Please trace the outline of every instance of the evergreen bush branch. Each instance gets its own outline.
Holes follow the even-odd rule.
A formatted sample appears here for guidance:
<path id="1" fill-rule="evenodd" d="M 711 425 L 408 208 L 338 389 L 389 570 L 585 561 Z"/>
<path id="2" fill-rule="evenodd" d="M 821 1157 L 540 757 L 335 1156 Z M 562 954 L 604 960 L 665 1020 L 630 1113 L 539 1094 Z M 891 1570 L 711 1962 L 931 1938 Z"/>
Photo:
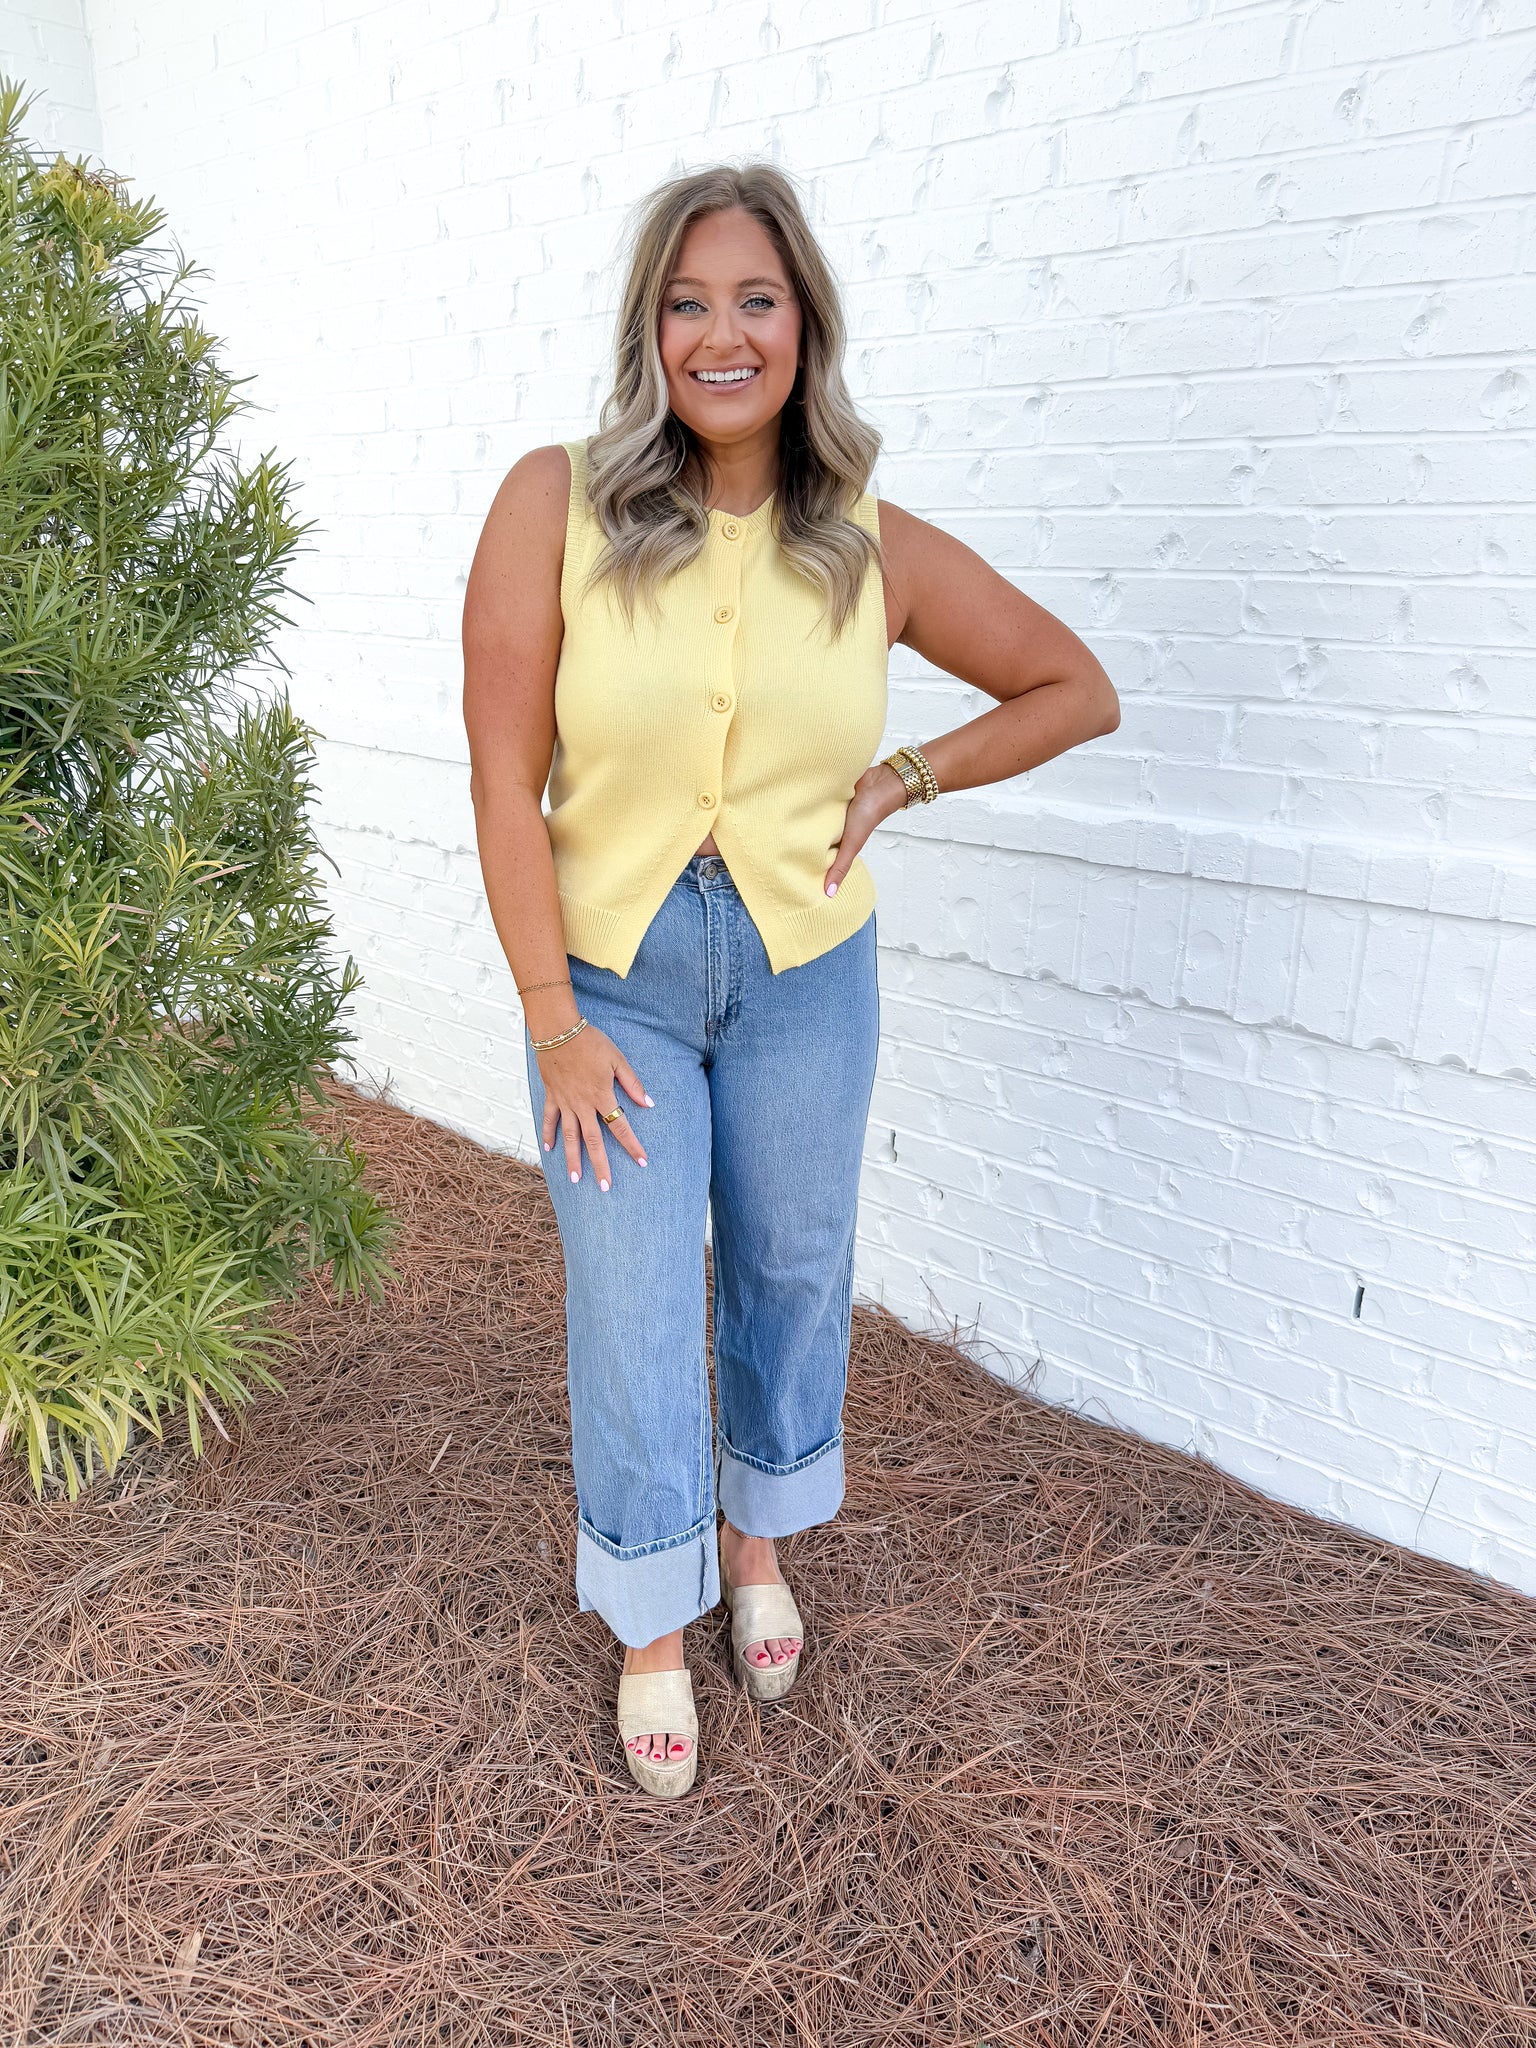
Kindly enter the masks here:
<path id="1" fill-rule="evenodd" d="M 287 572 L 309 529 L 293 515 L 291 470 L 269 454 L 245 462 L 227 444 L 244 402 L 193 302 L 194 266 L 162 241 L 163 214 L 97 168 L 33 155 L 20 137 L 27 104 L 15 83 L 0 84 L 0 846 L 0 1440 L 71 1493 L 120 1459 L 137 1426 L 157 1435 L 174 1408 L 195 1447 L 259 1386 L 273 1385 L 267 1306 L 324 1267 L 338 1293 L 380 1292 L 390 1221 L 361 1183 L 362 1162 L 348 1144 L 323 1141 L 303 1118 L 324 1070 L 345 1051 L 354 963 L 336 961 L 311 820 L 313 737 L 279 691 L 253 702 L 250 689 L 292 596 Z"/>

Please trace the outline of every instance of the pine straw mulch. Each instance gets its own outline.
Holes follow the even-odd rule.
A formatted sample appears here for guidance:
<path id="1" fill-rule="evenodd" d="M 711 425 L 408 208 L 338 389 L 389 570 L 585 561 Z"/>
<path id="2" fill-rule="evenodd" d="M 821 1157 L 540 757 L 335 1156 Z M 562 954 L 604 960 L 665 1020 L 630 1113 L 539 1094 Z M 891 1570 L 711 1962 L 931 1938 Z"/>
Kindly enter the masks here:
<path id="1" fill-rule="evenodd" d="M 722 1610 L 689 1632 L 705 1754 L 697 1794 L 671 1807 L 633 1789 L 611 1724 L 617 1659 L 598 1619 L 573 1613 L 559 1249 L 540 1174 L 385 1106 L 338 1094 L 336 1108 L 404 1217 L 400 1279 L 383 1308 L 337 1310 L 313 1287 L 290 1316 L 303 1345 L 230 1447 L 147 1452 L 86 1504 L 37 1503 L 14 1472 L 0 1477 L 0 2039 L 10 2044 L 692 2044 L 843 2048 L 1273 2044 L 1512 2044 L 1536 2038 L 1536 1606 L 1471 1577 L 1274 1506 L 1191 1460 L 1037 1403 L 873 1308 L 856 1317 L 845 1516 L 787 1545 L 787 1565 L 809 1624 L 808 1669 L 788 1703 L 758 1714 L 728 1679 Z"/>

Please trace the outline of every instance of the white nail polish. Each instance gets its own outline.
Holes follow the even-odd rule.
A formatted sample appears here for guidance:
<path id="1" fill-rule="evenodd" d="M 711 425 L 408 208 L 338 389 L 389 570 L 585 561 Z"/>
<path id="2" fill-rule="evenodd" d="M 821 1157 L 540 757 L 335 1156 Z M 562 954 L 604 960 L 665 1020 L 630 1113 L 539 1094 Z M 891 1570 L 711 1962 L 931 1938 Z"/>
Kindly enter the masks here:
<path id="1" fill-rule="evenodd" d="M 655 1106 L 653 1098 L 650 1097 L 649 1094 L 645 1094 L 643 1099 L 645 1106 Z"/>
<path id="2" fill-rule="evenodd" d="M 826 890 L 827 897 L 832 897 L 836 895 L 839 885 L 835 881 L 828 883 Z"/>
<path id="3" fill-rule="evenodd" d="M 604 1179 L 599 1182 L 600 1190 L 605 1192 L 609 1190 L 610 1184 L 608 1180 Z"/>
<path id="4" fill-rule="evenodd" d="M 573 1170 L 570 1174 L 570 1178 L 573 1184 L 574 1183 L 578 1182 L 580 1177 L 579 1172 Z"/>

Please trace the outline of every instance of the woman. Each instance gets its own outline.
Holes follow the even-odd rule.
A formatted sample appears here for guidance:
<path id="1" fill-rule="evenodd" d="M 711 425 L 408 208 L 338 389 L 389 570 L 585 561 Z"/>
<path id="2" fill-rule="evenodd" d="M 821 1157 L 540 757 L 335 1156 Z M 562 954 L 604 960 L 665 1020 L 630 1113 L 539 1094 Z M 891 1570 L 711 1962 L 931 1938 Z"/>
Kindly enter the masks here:
<path id="1" fill-rule="evenodd" d="M 803 1626 L 776 1559 L 775 1540 L 834 1517 L 843 1496 L 842 1433 L 858 1176 L 878 1039 L 874 884 L 858 853 L 880 822 L 908 803 L 1014 776 L 1117 726 L 1118 700 L 1101 666 L 1073 634 L 955 539 L 868 492 L 880 438 L 855 412 L 843 378 L 844 327 L 836 284 L 787 177 L 759 163 L 672 179 L 639 208 L 617 323 L 614 386 L 590 439 L 535 450 L 511 468 L 489 512 L 465 595 L 465 703 L 479 850 L 490 909 L 523 1003 L 529 1086 L 565 1260 L 579 1596 L 626 1645 L 617 1716 L 631 1775 L 650 1792 L 675 1797 L 694 1782 L 698 1736 L 682 1630 L 727 1594 L 736 1673 L 757 1699 L 782 1697 L 799 1669 Z M 885 722 L 887 650 L 897 639 L 998 706 L 917 749 L 874 761 Z M 704 1353 L 705 1211 L 712 1215 L 717 1421 L 712 1421 Z"/>

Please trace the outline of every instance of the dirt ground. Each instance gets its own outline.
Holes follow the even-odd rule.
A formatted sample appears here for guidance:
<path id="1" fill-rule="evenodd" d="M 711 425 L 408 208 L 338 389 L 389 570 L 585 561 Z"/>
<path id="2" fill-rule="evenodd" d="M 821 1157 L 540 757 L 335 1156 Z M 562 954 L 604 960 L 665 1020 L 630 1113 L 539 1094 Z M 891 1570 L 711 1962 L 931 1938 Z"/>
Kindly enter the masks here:
<path id="1" fill-rule="evenodd" d="M 755 1711 L 729 1677 L 723 1609 L 688 1631 L 704 1757 L 696 1794 L 674 1806 L 649 1800 L 629 1781 L 612 1721 L 618 1658 L 598 1619 L 575 1614 L 558 1241 L 540 1175 L 382 1105 L 338 1094 L 336 1109 L 404 1219 L 399 1278 L 384 1306 L 337 1309 L 316 1286 L 288 1314 L 287 1399 L 265 1398 L 198 1464 L 178 1440 L 143 1451 L 81 1505 L 35 1500 L 20 1468 L 0 1471 L 0 2044 L 29 2044 L 568 2044 L 568 2048 L 851 2048 L 1327 2045 L 1510 2048 L 1536 2040 L 1536 1605 L 1469 1576 L 1271 1505 L 1199 1463 L 1039 1404 L 873 1308 L 855 1317 L 844 1516 L 784 1547 L 810 1639 L 801 1683 L 783 1705 Z"/>

